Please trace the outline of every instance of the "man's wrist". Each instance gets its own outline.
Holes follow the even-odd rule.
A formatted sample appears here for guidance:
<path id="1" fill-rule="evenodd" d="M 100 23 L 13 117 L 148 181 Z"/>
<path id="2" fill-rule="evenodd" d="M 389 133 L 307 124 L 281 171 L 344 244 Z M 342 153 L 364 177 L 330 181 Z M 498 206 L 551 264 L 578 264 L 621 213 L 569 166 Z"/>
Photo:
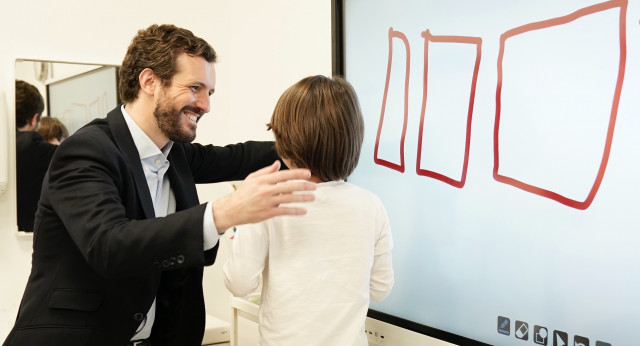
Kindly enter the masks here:
<path id="1" fill-rule="evenodd" d="M 224 197 L 224 198 L 217 200 L 212 203 L 212 213 L 215 225 L 219 234 L 221 235 L 225 233 L 227 229 L 233 226 L 233 224 L 227 220 L 227 214 L 224 207 L 225 205 L 225 201 L 228 197 Z"/>
<path id="2" fill-rule="evenodd" d="M 203 222 L 203 231 L 204 251 L 208 250 L 214 247 L 218 242 L 220 235 L 216 226 L 213 215 L 210 210 L 212 202 L 207 202 L 207 207 L 204 211 Z"/>

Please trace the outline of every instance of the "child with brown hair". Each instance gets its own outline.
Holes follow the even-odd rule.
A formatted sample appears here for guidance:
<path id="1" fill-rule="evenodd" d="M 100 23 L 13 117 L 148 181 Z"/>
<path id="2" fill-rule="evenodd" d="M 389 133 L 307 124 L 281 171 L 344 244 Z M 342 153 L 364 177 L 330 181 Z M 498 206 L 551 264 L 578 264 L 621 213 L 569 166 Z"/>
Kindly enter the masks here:
<path id="1" fill-rule="evenodd" d="M 339 77 L 312 76 L 303 79 L 286 90 L 277 103 L 268 127 L 274 132 L 276 149 L 289 168 L 308 168 L 312 174 L 310 181 L 316 183 L 315 202 L 306 204 L 307 214 L 301 217 L 280 216 L 257 224 L 244 226 L 235 234 L 230 257 L 223 269 L 226 287 L 236 296 L 245 296 L 257 289 L 262 275 L 262 292 L 259 313 L 260 345 L 368 345 L 364 330 L 365 320 L 370 300 L 380 301 L 390 293 L 394 280 L 391 259 L 392 240 L 387 215 L 381 201 L 372 193 L 345 181 L 357 166 L 364 133 L 364 123 L 356 93 L 348 82 Z"/>
<path id="2" fill-rule="evenodd" d="M 68 131 L 66 127 L 58 118 L 52 117 L 42 117 L 37 131 L 46 141 L 52 144 L 57 145 L 61 143 L 69 136 Z"/>

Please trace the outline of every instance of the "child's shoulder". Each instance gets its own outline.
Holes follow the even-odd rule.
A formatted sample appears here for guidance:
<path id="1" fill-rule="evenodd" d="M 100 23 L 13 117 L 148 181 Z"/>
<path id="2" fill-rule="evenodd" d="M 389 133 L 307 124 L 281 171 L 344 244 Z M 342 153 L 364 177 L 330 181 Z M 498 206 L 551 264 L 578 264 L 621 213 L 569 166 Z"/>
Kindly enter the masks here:
<path id="1" fill-rule="evenodd" d="M 382 202 L 378 196 L 373 192 L 367 189 L 352 183 L 348 182 L 342 182 L 346 193 L 351 194 L 355 197 L 363 199 L 367 199 L 377 204 L 382 204 Z"/>

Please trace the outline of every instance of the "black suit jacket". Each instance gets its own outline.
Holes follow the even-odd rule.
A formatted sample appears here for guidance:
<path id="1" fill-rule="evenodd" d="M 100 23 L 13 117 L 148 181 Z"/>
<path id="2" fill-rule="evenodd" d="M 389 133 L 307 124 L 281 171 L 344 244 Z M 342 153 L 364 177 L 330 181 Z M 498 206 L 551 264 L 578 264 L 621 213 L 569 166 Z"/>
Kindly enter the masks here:
<path id="1" fill-rule="evenodd" d="M 31 232 L 33 229 L 35 215 L 44 177 L 57 146 L 46 142 L 38 132 L 32 131 L 16 131 L 16 169 L 17 191 L 17 225 L 19 230 Z"/>
<path id="2" fill-rule="evenodd" d="M 242 179 L 255 170 L 268 165 L 277 159 L 272 142 L 251 142 L 221 147 L 174 143 L 169 155 L 170 167 L 167 173 L 176 199 L 176 212 L 165 217 L 156 218 L 138 153 L 119 107 L 109 113 L 105 119 L 98 119 L 78 131 L 62 143 L 55 154 L 45 181 L 34 229 L 32 268 L 14 327 L 4 345 L 125 345 L 133 335 L 156 297 L 157 303 L 155 321 L 150 338 L 154 345 L 200 345 L 204 334 L 205 312 L 202 285 L 203 266 L 214 263 L 218 247 L 203 252 L 203 218 L 206 204 L 199 205 L 195 184 Z"/>

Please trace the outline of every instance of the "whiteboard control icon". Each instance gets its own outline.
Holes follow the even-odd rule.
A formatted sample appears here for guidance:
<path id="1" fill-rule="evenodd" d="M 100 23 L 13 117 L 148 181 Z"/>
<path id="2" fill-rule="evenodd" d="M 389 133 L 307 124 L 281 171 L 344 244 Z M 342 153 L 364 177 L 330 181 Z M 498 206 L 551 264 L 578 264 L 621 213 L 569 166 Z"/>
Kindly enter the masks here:
<path id="1" fill-rule="evenodd" d="M 516 321 L 515 328 L 515 336 L 519 339 L 524 340 L 528 340 L 529 329 L 528 328 L 528 323 L 520 321 Z"/>
<path id="2" fill-rule="evenodd" d="M 554 341 L 553 346 L 568 346 L 568 337 L 567 333 L 560 331 L 555 330 L 554 332 L 553 339 Z"/>
<path id="3" fill-rule="evenodd" d="M 500 316 L 498 316 L 498 332 L 501 334 L 506 335 L 510 335 L 510 319 L 506 317 Z"/>
<path id="4" fill-rule="evenodd" d="M 577 335 L 575 335 L 574 338 L 574 346 L 589 346 L 589 339 L 585 337 Z"/>
<path id="5" fill-rule="evenodd" d="M 541 345 L 547 345 L 548 341 L 548 332 L 547 328 L 541 326 L 536 325 L 534 328 L 533 336 L 534 340 L 535 343 Z"/>

